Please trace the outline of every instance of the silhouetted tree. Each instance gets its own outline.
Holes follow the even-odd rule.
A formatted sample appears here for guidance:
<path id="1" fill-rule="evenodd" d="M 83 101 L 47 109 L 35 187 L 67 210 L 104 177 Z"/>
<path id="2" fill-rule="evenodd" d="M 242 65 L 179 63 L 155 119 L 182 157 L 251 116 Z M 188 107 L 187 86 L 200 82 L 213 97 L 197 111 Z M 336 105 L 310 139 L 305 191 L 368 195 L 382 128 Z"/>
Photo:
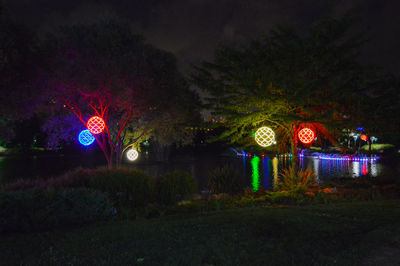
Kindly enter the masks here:
<path id="1" fill-rule="evenodd" d="M 35 69 L 34 64 L 36 63 L 35 54 L 36 37 L 23 25 L 18 24 L 11 20 L 8 15 L 4 6 L 0 1 L 0 142 L 8 142 L 14 137 L 14 130 L 13 126 L 15 121 L 19 121 L 31 118 L 38 103 L 35 91 L 35 81 L 34 83 Z"/>

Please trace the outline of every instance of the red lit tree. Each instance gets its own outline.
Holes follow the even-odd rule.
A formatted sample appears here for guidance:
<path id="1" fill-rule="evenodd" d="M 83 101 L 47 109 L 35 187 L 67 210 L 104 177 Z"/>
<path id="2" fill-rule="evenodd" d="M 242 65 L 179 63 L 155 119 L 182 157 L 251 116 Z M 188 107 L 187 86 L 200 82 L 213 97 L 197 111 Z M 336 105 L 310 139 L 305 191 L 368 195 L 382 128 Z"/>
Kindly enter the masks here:
<path id="1" fill-rule="evenodd" d="M 95 25 L 66 27 L 48 38 L 41 48 L 41 57 L 46 59 L 43 64 L 44 73 L 48 95 L 48 107 L 53 109 L 52 122 L 48 123 L 45 128 L 54 138 L 63 137 L 68 140 L 68 136 L 57 135 L 55 128 L 64 128 L 59 125 L 63 117 L 68 117 L 66 109 L 73 114 L 80 122 L 81 126 L 75 125 L 76 129 L 70 132 L 76 134 L 86 126 L 87 121 L 91 116 L 96 115 L 104 119 L 106 126 L 103 133 L 94 135 L 107 160 L 109 167 L 119 165 L 122 153 L 128 145 L 137 145 L 142 141 L 150 137 L 157 138 L 162 141 L 162 134 L 156 133 L 171 131 L 175 133 L 175 141 L 184 134 L 182 124 L 197 115 L 198 98 L 188 87 L 183 78 L 178 71 L 174 55 L 157 49 L 145 43 L 141 37 L 133 34 L 128 25 L 112 22 L 103 22 Z"/>

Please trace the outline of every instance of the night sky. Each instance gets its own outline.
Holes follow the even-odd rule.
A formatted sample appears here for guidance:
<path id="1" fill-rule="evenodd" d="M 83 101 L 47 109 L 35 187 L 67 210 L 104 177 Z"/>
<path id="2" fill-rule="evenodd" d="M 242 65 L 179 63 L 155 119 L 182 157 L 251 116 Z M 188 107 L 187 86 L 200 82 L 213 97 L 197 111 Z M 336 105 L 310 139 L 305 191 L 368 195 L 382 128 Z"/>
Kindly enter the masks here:
<path id="1" fill-rule="evenodd" d="M 400 0 L 242 0 L 113 0 L 84 1 L 78 0 L 4 0 L 13 18 L 17 21 L 27 24 L 34 30 L 41 34 L 51 30 L 60 25 L 65 25 L 77 23 L 91 23 L 103 18 L 118 17 L 131 21 L 133 29 L 138 33 L 143 34 L 148 42 L 159 48 L 173 52 L 178 58 L 182 70 L 188 72 L 190 64 L 196 64 L 203 60 L 211 60 L 214 49 L 220 44 L 239 46 L 255 38 L 259 37 L 277 24 L 294 25 L 301 33 L 313 22 L 327 16 L 338 18 L 350 10 L 360 19 L 360 30 L 367 30 L 370 41 L 366 45 L 362 60 L 368 63 L 373 63 L 382 66 L 385 70 L 397 75 L 400 71 L 400 4 Z"/>

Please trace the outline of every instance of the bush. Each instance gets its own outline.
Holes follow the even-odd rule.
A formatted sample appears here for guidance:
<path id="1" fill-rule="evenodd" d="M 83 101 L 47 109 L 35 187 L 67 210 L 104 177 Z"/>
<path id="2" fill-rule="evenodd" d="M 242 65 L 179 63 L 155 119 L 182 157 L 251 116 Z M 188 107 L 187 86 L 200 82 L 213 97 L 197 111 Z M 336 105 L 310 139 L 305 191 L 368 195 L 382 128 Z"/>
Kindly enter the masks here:
<path id="1" fill-rule="evenodd" d="M 110 197 L 118 207 L 125 207 L 134 208 L 143 207 L 152 201 L 152 182 L 150 178 L 146 173 L 132 169 L 122 168 L 109 170 L 105 168 L 98 168 L 91 173 L 89 187 L 95 189 L 108 193 Z"/>
<path id="2" fill-rule="evenodd" d="M 9 191 L 14 191 L 32 189 L 32 188 L 44 190 L 48 188 L 62 189 L 63 188 L 76 188 L 80 187 L 85 188 L 92 188 L 103 192 L 107 192 L 117 207 L 126 207 L 131 208 L 142 207 L 146 205 L 151 201 L 152 197 L 151 181 L 149 176 L 143 172 L 126 168 L 110 169 L 105 168 L 89 169 L 79 168 L 66 173 L 62 176 L 45 180 L 20 180 L 14 183 L 6 185 L 2 190 Z"/>
<path id="3" fill-rule="evenodd" d="M 53 189 L 41 190 L 32 190 L 13 192 L 0 192 L 0 233 L 13 232 L 25 232 L 63 227 L 67 227 L 85 224 L 106 219 L 112 215 L 112 206 L 106 194 L 97 191 L 84 189 L 66 189 L 57 191 Z"/>
<path id="4" fill-rule="evenodd" d="M 177 202 L 188 198 L 197 192 L 197 182 L 189 173 L 181 171 L 175 171 L 167 174 L 156 180 L 155 187 L 155 200 L 160 204 L 166 205 L 173 204 Z"/>
<path id="5" fill-rule="evenodd" d="M 308 168 L 304 171 L 300 169 L 296 172 L 294 168 L 290 167 L 288 169 L 284 169 L 283 172 L 278 180 L 277 188 L 280 190 L 289 191 L 305 191 L 310 188 L 314 186 L 316 183 L 315 173 L 311 170 Z"/>
<path id="6" fill-rule="evenodd" d="M 311 201 L 313 197 L 299 191 L 285 191 L 281 192 L 271 192 L 269 195 L 269 199 L 271 203 L 280 204 L 297 204 Z"/>
<path id="7" fill-rule="evenodd" d="M 61 176 L 53 178 L 45 179 L 33 179 L 35 180 L 27 179 L 21 179 L 16 181 L 12 183 L 6 184 L 3 188 L 4 191 L 16 191 L 32 189 L 34 188 L 39 189 L 45 189 L 50 187 L 55 188 L 61 188 L 70 187 L 74 188 L 83 187 L 89 187 L 89 178 L 91 174 L 92 174 L 94 170 L 87 169 L 81 168 L 76 169 L 68 172 Z"/>
<path id="8" fill-rule="evenodd" d="M 210 173 L 208 180 L 208 187 L 211 193 L 227 193 L 233 195 L 243 191 L 245 185 L 243 179 L 232 167 L 228 166 L 223 166 L 225 167 L 217 168 Z"/>

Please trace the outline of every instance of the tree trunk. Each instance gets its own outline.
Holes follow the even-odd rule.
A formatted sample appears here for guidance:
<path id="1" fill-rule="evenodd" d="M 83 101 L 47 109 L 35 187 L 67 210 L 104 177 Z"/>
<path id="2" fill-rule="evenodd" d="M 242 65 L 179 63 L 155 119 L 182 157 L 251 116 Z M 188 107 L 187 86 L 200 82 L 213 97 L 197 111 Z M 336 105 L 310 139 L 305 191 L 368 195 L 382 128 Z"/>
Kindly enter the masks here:
<path id="1" fill-rule="evenodd" d="M 370 139 L 368 139 L 369 153 L 370 155 L 371 153 L 371 143 Z"/>
<path id="2" fill-rule="evenodd" d="M 120 163 L 122 158 L 121 159 L 120 148 L 118 145 L 115 150 L 115 164 L 116 168 L 119 168 L 120 167 Z"/>
<path id="3" fill-rule="evenodd" d="M 296 134 L 297 130 L 296 131 L 297 127 L 296 123 L 294 123 L 291 128 L 291 133 L 290 131 L 291 137 L 291 142 L 290 140 L 291 146 L 292 160 L 291 165 L 294 171 L 295 170 L 296 172 L 297 164 L 297 138 Z"/>

